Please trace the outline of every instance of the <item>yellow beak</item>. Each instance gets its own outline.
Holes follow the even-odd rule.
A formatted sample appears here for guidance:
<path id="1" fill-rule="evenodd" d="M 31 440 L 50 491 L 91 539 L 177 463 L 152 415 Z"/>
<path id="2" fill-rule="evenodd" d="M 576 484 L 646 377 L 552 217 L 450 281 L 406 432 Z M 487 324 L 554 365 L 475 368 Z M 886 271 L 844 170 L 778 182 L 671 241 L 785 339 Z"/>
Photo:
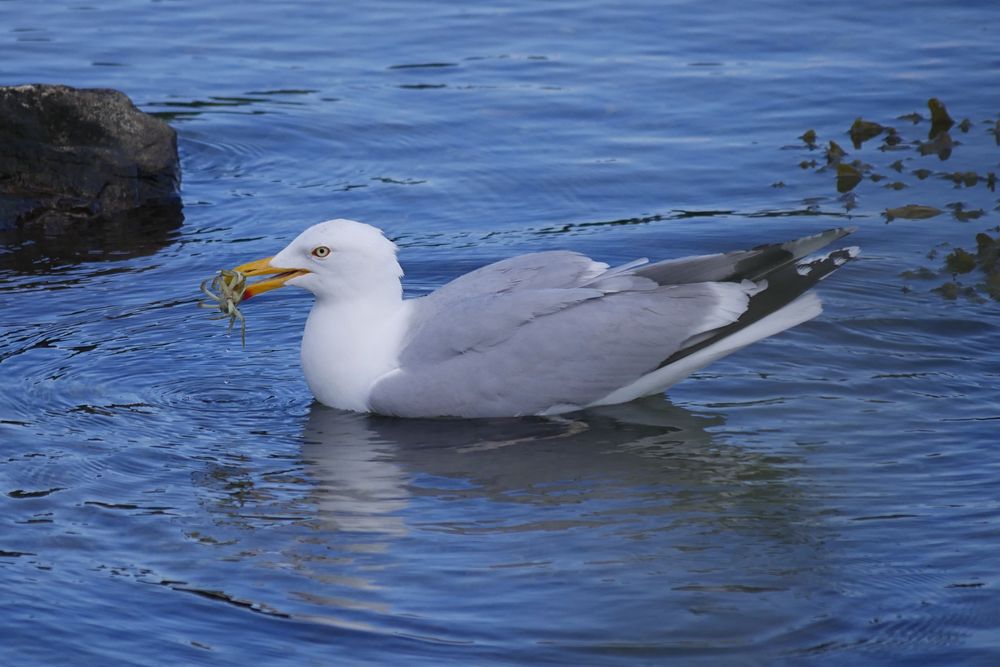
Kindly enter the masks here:
<path id="1" fill-rule="evenodd" d="M 241 302 L 262 293 L 281 287 L 290 279 L 308 274 L 308 270 L 278 268 L 270 265 L 271 256 L 235 267 L 234 270 L 239 272 L 250 278 L 255 276 L 272 275 L 275 277 L 248 284 L 243 294 Z"/>

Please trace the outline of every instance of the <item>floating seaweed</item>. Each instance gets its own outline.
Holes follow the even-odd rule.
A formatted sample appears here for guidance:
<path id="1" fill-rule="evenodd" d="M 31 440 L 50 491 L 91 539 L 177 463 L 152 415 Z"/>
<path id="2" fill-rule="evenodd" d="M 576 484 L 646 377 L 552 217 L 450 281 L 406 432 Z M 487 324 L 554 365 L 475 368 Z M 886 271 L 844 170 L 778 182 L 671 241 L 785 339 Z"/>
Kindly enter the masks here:
<path id="1" fill-rule="evenodd" d="M 965 224 L 976 224 L 996 216 L 1000 208 L 1000 199 L 994 208 L 972 198 L 996 191 L 999 171 L 988 171 L 965 165 L 947 171 L 933 166 L 940 161 L 952 160 L 956 152 L 964 157 L 965 145 L 971 146 L 982 139 L 1000 145 L 1000 120 L 995 116 L 982 120 L 966 117 L 956 122 L 941 99 L 931 98 L 926 102 L 929 115 L 915 112 L 898 116 L 896 121 L 905 121 L 900 130 L 885 124 L 894 122 L 887 119 L 870 120 L 858 115 L 847 132 L 855 152 L 850 155 L 835 141 L 826 141 L 825 162 L 807 154 L 798 164 L 801 169 L 820 174 L 836 171 L 835 185 L 842 211 L 849 213 L 869 196 L 875 201 L 893 197 L 895 193 L 919 191 L 924 194 L 912 195 L 911 203 L 888 201 L 880 207 L 885 221 L 906 220 L 918 221 L 938 219 L 946 212 L 950 220 Z M 901 275 L 904 280 L 938 280 L 932 291 L 948 299 L 967 298 L 980 304 L 991 298 L 1000 301 L 1000 269 L 998 263 L 1000 240 L 984 233 L 978 236 L 975 250 L 944 244 L 930 251 L 927 256 L 938 266 L 905 271 Z M 983 188 L 968 201 L 950 202 L 928 199 L 928 192 L 942 193 L 942 184 L 965 190 Z M 811 129 L 799 137 L 812 151 L 818 143 L 817 130 Z M 868 141 L 881 136 L 876 152 L 864 153 Z M 898 155 L 882 160 L 873 157 L 891 152 Z M 926 121 L 928 126 L 919 130 L 910 128 Z M 905 283 L 902 290 L 913 291 Z"/>
<path id="2" fill-rule="evenodd" d="M 913 204 L 887 209 L 883 212 L 889 222 L 897 218 L 910 220 L 927 219 L 940 215 L 943 211 L 932 206 Z"/>
<path id="3" fill-rule="evenodd" d="M 831 140 L 826 151 L 827 164 L 839 164 L 846 155 L 846 153 L 836 142 Z"/>
<path id="4" fill-rule="evenodd" d="M 930 98 L 927 104 L 931 114 L 931 127 L 928 134 L 928 139 L 933 139 L 951 128 L 954 124 L 954 120 L 950 117 L 944 104 L 936 98 Z"/>
<path id="5" fill-rule="evenodd" d="M 854 122 L 849 130 L 849 134 L 855 149 L 860 149 L 863 143 L 881 134 L 887 128 L 876 122 L 866 121 L 859 117 Z"/>
<path id="6" fill-rule="evenodd" d="M 955 248 L 945 256 L 943 265 L 938 272 L 925 267 L 903 272 L 900 276 L 908 280 L 929 280 L 948 276 L 948 280 L 930 290 L 948 300 L 955 300 L 962 297 L 977 303 L 986 303 L 987 297 L 1000 302 L 1000 236 L 995 238 L 985 232 L 976 235 L 976 252 L 968 251 L 963 248 Z M 975 280 L 981 275 L 982 281 L 967 285 L 960 280 L 960 275 Z M 928 256 L 933 260 L 938 253 L 932 251 Z"/>
<path id="7" fill-rule="evenodd" d="M 850 191 L 860 183 L 862 179 L 862 173 L 859 168 L 853 165 L 841 163 L 837 165 L 837 191 L 840 193 L 845 193 Z"/>
<path id="8" fill-rule="evenodd" d="M 976 256 L 961 248 L 957 248 L 946 256 L 945 261 L 945 266 L 947 270 L 953 274 L 965 274 L 973 271 L 976 267 Z"/>

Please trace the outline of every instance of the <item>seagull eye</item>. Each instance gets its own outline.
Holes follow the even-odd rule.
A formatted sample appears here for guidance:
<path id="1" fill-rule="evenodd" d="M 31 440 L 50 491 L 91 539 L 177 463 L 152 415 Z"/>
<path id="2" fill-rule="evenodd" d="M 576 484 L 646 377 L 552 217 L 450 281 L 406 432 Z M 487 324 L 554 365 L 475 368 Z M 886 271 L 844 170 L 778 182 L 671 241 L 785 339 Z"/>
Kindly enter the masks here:
<path id="1" fill-rule="evenodd" d="M 330 249 L 326 246 L 317 246 L 310 252 L 314 257 L 321 258 L 325 258 L 331 253 Z"/>

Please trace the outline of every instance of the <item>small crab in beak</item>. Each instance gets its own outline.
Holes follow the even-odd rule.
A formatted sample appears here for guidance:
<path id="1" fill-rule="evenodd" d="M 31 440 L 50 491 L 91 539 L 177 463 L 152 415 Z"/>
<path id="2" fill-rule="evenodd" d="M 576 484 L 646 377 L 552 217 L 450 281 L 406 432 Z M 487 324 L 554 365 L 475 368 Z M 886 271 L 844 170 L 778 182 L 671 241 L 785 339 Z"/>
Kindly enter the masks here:
<path id="1" fill-rule="evenodd" d="M 271 266 L 271 257 L 247 263 L 234 268 L 221 270 L 212 279 L 207 279 L 201 283 L 200 289 L 209 299 L 198 303 L 199 307 L 217 309 L 221 312 L 215 319 L 229 318 L 229 329 L 230 333 L 237 320 L 241 325 L 241 341 L 245 348 L 246 321 L 239 308 L 238 304 L 254 296 L 283 286 L 288 280 L 309 273 L 309 271 L 297 269 L 287 269 Z M 272 274 L 273 277 L 247 284 L 247 278 Z"/>

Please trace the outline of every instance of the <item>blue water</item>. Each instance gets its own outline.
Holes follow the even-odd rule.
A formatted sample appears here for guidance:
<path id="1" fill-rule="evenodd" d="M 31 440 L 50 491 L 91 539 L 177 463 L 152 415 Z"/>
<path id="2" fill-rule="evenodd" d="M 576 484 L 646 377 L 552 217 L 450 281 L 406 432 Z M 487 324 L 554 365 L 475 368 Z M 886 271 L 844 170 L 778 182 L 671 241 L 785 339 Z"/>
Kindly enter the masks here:
<path id="1" fill-rule="evenodd" d="M 0 253 L 0 553 L 0 665 L 414 665 L 587 664 L 993 665 L 1000 662 L 1000 310 L 980 269 L 953 277 L 944 259 L 958 246 L 974 252 L 976 233 L 998 234 L 998 197 L 985 180 L 1000 164 L 994 129 L 1000 111 L 997 3 L 569 2 L 445 3 L 52 2 L 0 1 L 0 83 L 47 82 L 118 88 L 179 130 L 186 222 L 150 245 L 105 248 L 76 263 L 51 262 L 20 248 Z M 662 398 L 557 420 L 401 421 L 341 413 L 314 404 L 298 370 L 298 342 L 309 296 L 289 288 L 247 305 L 248 347 L 195 307 L 198 283 L 218 269 L 274 253 L 309 223 L 348 216 L 380 226 L 399 243 L 410 295 L 425 292 L 476 266 L 520 252 L 567 247 L 613 262 L 735 249 L 853 223 L 864 256 L 823 283 L 824 316 L 709 367 Z M 900 120 L 934 95 L 969 125 L 946 160 L 916 150 L 930 123 Z M 843 195 L 822 151 L 832 138 L 871 176 Z M 884 134 L 854 150 L 846 131 L 857 116 L 895 127 L 904 140 L 897 151 L 880 150 Z M 911 204 L 937 207 L 936 218 L 887 220 L 883 210 Z M 948 175 L 969 170 L 984 178 L 968 187 Z M 810 128 L 820 136 L 814 151 L 797 138 Z"/>

